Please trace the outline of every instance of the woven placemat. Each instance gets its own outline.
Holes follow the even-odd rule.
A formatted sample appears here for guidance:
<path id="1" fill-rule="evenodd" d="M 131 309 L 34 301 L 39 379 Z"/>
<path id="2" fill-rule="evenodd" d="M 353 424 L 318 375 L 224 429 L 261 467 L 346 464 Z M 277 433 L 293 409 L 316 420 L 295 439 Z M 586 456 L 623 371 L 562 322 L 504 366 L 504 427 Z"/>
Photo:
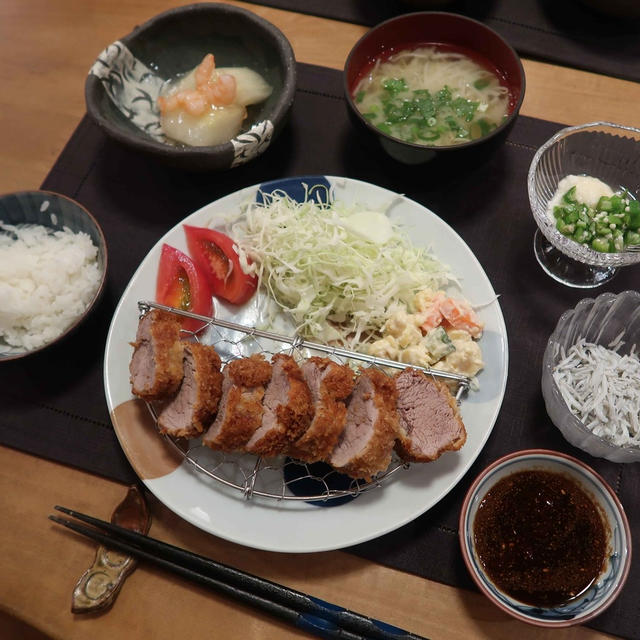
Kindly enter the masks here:
<path id="1" fill-rule="evenodd" d="M 76 198 L 96 216 L 104 230 L 109 250 L 109 273 L 104 299 L 89 321 L 65 342 L 32 357 L 0 365 L 0 443 L 124 482 L 136 479 L 121 450 L 109 420 L 103 389 L 102 363 L 107 330 L 117 302 L 138 264 L 159 238 L 185 216 L 213 200 L 245 186 L 287 176 L 317 174 L 342 175 L 370 182 L 404 194 L 435 211 L 462 236 L 479 260 L 500 296 L 509 339 L 509 377 L 504 403 L 493 432 L 477 462 L 454 490 L 426 514 L 399 530 L 348 551 L 398 569 L 456 586 L 473 588 L 459 552 L 456 528 L 462 497 L 478 471 L 503 454 L 527 447 L 545 447 L 573 454 L 592 466 L 610 482 L 627 508 L 632 531 L 640 530 L 640 511 L 633 508 L 640 489 L 640 464 L 620 465 L 593 458 L 567 445 L 547 416 L 539 389 L 542 352 L 559 316 L 586 294 L 563 287 L 541 271 L 533 255 L 532 243 L 535 226 L 527 199 L 526 174 L 535 150 L 561 126 L 520 116 L 504 145 L 482 163 L 455 174 L 434 166 L 407 167 L 364 148 L 348 122 L 339 71 L 299 64 L 299 84 L 289 125 L 268 151 L 250 164 L 225 173 L 192 174 L 172 169 L 113 143 L 85 116 L 42 186 Z M 594 627 L 620 636 L 637 637 L 640 587 L 640 559 L 636 554 L 627 585 L 610 609 L 589 624 Z M 638 288 L 640 267 L 622 269 L 618 277 L 596 292 Z"/>

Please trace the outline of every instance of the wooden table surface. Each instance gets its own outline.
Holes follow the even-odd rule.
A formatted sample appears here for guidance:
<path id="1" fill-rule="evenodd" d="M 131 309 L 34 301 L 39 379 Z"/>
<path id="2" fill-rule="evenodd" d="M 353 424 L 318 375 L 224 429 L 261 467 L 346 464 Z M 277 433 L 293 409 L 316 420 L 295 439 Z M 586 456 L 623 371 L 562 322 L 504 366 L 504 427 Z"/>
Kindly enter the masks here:
<path id="1" fill-rule="evenodd" d="M 93 562 L 94 546 L 53 525 L 46 518 L 55 504 L 67 505 L 106 519 L 126 492 L 122 485 L 0 446 L 0 549 L 0 638 L 10 640 L 111 638 L 146 639 L 204 638 L 281 639 L 307 637 L 274 620 L 149 567 L 141 567 L 128 579 L 113 609 L 102 615 L 82 616 L 70 614 L 70 594 L 76 579 Z M 88 68 L 104 46 L 129 32 L 133 26 L 174 5 L 167 0 L 3 0 L 0 4 L 0 122 L 0 193 L 39 187 L 85 111 L 83 89 Z M 152 535 L 368 615 L 374 616 L 433 639 L 506 638 L 594 639 L 607 637 L 586 628 L 542 631 L 509 618 L 479 594 L 450 587 L 382 567 L 342 552 L 301 555 L 268 553 L 241 547 L 200 532 L 152 499 Z M 604 119 L 633 126 L 639 124 L 640 84 L 524 59 L 528 87 L 521 114 L 572 124 Z M 230 2 L 250 9 L 277 25 L 291 41 L 297 60 L 342 69 L 347 53 L 366 28 L 239 2 Z"/>

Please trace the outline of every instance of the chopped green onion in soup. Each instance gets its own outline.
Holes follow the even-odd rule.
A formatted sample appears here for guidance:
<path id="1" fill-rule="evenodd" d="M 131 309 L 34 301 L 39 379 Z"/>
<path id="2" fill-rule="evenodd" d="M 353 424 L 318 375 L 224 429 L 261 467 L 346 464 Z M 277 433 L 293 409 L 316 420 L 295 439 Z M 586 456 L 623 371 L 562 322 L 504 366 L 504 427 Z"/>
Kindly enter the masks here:
<path id="1" fill-rule="evenodd" d="M 465 142 L 486 136 L 502 123 L 508 114 L 509 100 L 508 89 L 501 85 L 497 76 L 464 54 L 452 51 L 443 51 L 433 46 L 425 46 L 409 51 L 402 51 L 389 57 L 386 61 L 377 61 L 369 74 L 360 80 L 354 92 L 356 106 L 366 119 L 383 133 L 411 143 L 442 146 Z"/>

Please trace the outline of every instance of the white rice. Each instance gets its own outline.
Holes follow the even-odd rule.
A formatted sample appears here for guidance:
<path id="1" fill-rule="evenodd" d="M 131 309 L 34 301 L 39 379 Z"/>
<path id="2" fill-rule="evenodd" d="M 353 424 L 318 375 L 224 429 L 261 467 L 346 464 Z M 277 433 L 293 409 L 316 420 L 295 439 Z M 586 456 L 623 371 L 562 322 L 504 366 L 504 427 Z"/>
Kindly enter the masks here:
<path id="1" fill-rule="evenodd" d="M 87 307 L 99 286 L 100 274 L 97 258 L 98 250 L 86 233 L 75 233 L 68 229 L 52 232 L 44 226 L 34 225 L 15 226 L 7 225 L 0 221 L 0 229 L 9 234 L 0 232 L 0 341 L 12 346 L 32 350 L 50 342 L 62 334 Z"/>

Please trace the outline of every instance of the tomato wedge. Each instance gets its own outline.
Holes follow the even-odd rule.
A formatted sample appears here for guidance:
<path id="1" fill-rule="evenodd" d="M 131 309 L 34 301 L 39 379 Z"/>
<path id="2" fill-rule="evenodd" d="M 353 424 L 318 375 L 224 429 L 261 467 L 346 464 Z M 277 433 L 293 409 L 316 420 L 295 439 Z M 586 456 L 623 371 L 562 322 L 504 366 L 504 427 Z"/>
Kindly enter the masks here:
<path id="1" fill-rule="evenodd" d="M 211 229 L 184 225 L 188 249 L 195 262 L 200 266 L 206 275 L 213 294 L 233 304 L 243 304 L 254 294 L 257 288 L 258 280 L 256 276 L 245 273 L 242 269 L 237 251 L 231 238 L 223 233 Z"/>
<path id="2" fill-rule="evenodd" d="M 190 257 L 181 251 L 167 244 L 163 244 L 156 282 L 156 301 L 162 304 L 198 314 L 208 316 L 212 315 L 213 305 L 211 291 L 206 276 Z M 181 326 L 188 331 L 198 331 L 204 324 L 194 319 L 184 318 Z"/>

